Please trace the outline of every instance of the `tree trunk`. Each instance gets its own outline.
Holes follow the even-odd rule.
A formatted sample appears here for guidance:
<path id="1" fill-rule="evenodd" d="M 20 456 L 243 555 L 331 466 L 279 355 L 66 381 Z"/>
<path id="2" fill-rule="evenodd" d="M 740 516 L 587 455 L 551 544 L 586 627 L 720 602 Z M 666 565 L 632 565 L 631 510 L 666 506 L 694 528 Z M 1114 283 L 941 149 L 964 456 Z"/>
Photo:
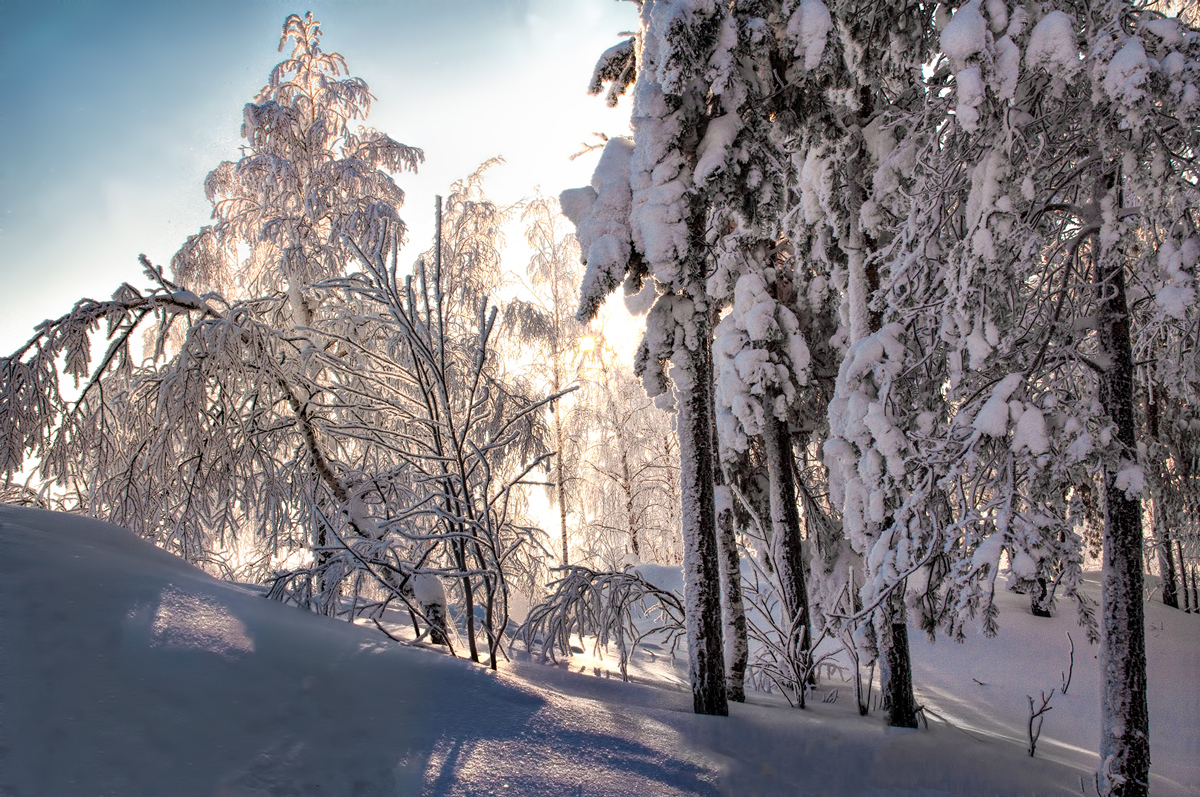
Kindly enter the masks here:
<path id="1" fill-rule="evenodd" d="M 721 622 L 720 579 L 715 521 L 711 421 L 711 391 L 706 364 L 707 318 L 702 311 L 693 316 L 700 327 L 697 348 L 680 351 L 686 359 L 676 373 L 682 497 L 681 501 L 685 582 L 686 626 L 689 654 L 689 675 L 693 693 L 694 711 L 699 714 L 728 715 Z"/>
<path id="2" fill-rule="evenodd" d="M 719 564 L 722 592 L 722 616 L 724 639 L 724 657 L 728 698 L 736 702 L 745 702 L 745 676 L 748 660 L 747 626 L 741 587 L 740 562 L 732 514 L 728 513 L 724 519 L 718 521 Z M 723 481 L 718 470 L 718 481 Z"/>
<path id="3" fill-rule="evenodd" d="M 736 537 L 732 500 L 728 500 L 729 507 L 717 517 L 718 558 L 721 583 L 721 602 L 724 643 L 724 659 L 729 700 L 745 703 L 745 677 L 748 661 L 748 648 L 747 627 L 741 583 L 740 560 Z M 715 405 L 711 404 L 714 376 L 710 339 L 708 349 L 708 375 L 710 387 L 710 420 L 712 432 L 714 483 L 730 499 L 732 493 L 726 486 L 725 474 L 721 467 L 719 455 L 719 443 L 715 420 Z"/>
<path id="4" fill-rule="evenodd" d="M 556 483 L 556 495 L 559 507 L 561 534 L 561 563 L 564 568 L 569 564 L 568 549 L 567 514 L 565 491 L 565 471 L 563 455 L 563 436 L 558 401 L 555 400 L 553 412 L 557 451 L 558 465 Z M 560 389 L 558 375 L 556 371 L 554 382 L 554 392 L 557 393 Z"/>
<path id="5" fill-rule="evenodd" d="M 461 580 L 464 598 L 469 655 L 472 662 L 478 663 L 479 659 L 475 631 L 474 601 L 473 586 L 469 576 L 464 575 Z M 460 540 L 455 540 L 452 545 L 456 566 L 461 570 L 467 570 L 467 565 L 464 552 L 464 543 Z"/>
<path id="6" fill-rule="evenodd" d="M 1101 665 L 1103 676 L 1102 719 L 1100 751 L 1103 782 L 1117 797 L 1147 796 L 1150 761 L 1143 603 L 1143 538 L 1141 501 L 1117 486 L 1117 472 L 1110 464 L 1103 473 L 1106 504 L 1103 538 Z M 1134 368 L 1123 264 L 1113 255 L 1098 254 L 1095 261 L 1095 282 L 1099 286 L 1098 315 L 1099 342 L 1110 363 L 1101 377 L 1100 399 L 1106 413 L 1116 428 L 1116 441 L 1122 452 L 1117 467 L 1135 467 L 1137 460 L 1133 386 Z"/>
<path id="7" fill-rule="evenodd" d="M 630 544 L 633 555 L 641 561 L 638 523 L 635 515 L 632 482 L 628 458 L 628 447 L 622 442 L 621 460 L 622 472 L 622 490 L 625 496 L 625 508 L 628 527 Z"/>
<path id="8" fill-rule="evenodd" d="M 1048 582 L 1045 577 L 1038 577 L 1031 592 L 1031 612 L 1034 616 L 1047 618 L 1053 616 L 1050 607 Z"/>
<path id="9" fill-rule="evenodd" d="M 889 715 L 889 726 L 894 727 L 917 728 L 916 706 L 912 683 L 912 675 L 905 614 L 903 601 L 894 594 L 885 602 L 884 621 L 887 625 L 888 643 L 884 649 L 889 675 L 886 686 Z"/>
<path id="10" fill-rule="evenodd" d="M 772 537 L 771 544 L 781 589 L 786 621 L 792 632 L 787 648 L 797 650 L 801 658 L 801 666 L 807 670 L 811 656 L 811 624 L 805 578 L 800 533 L 800 526 L 790 441 L 785 424 L 767 410 L 762 434 L 769 481 L 770 520 Z M 798 683 L 799 706 L 804 707 L 804 683 Z M 805 672 L 802 677 L 805 682 L 810 673 Z"/>
<path id="11" fill-rule="evenodd" d="M 1147 475 L 1152 486 L 1153 505 L 1152 528 L 1154 544 L 1158 552 L 1162 581 L 1162 600 L 1164 604 L 1173 608 L 1179 608 L 1178 595 L 1176 584 L 1176 571 L 1171 543 L 1170 530 L 1175 521 L 1173 509 L 1169 509 L 1169 503 L 1166 495 L 1168 479 L 1163 472 L 1162 466 L 1155 464 L 1155 473 Z M 1157 385 L 1151 385 L 1146 406 L 1146 435 L 1155 442 L 1159 439 L 1160 423 L 1160 414 L 1158 397 L 1163 389 Z"/>
<path id="12" fill-rule="evenodd" d="M 1164 505 L 1165 501 L 1161 493 L 1156 500 L 1154 516 L 1155 522 L 1158 527 L 1157 541 L 1161 565 L 1163 571 L 1162 600 L 1165 605 L 1178 609 L 1179 603 L 1175 559 L 1172 549 L 1172 538 L 1170 532 L 1170 524 L 1167 518 L 1160 518 L 1160 514 L 1167 514 Z"/>

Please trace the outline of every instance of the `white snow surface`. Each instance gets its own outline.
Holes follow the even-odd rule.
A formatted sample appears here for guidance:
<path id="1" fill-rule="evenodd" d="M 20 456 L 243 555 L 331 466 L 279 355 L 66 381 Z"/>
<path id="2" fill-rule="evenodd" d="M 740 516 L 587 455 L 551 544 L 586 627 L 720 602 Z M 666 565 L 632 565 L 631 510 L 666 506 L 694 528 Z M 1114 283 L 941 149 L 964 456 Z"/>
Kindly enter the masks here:
<path id="1" fill-rule="evenodd" d="M 1032 30 L 1025 54 L 1026 65 L 1030 68 L 1043 67 L 1054 77 L 1069 78 L 1081 67 L 1080 57 L 1076 40 L 1074 19 L 1064 12 L 1055 10 L 1044 16 Z"/>
<path id="2" fill-rule="evenodd" d="M 832 27 L 831 17 L 828 9 L 821 0 L 802 0 L 789 20 L 786 31 L 787 35 L 797 43 L 794 53 L 795 57 L 804 59 L 803 67 L 806 72 L 818 67 L 825 48 L 828 34 Z"/>
<path id="3" fill-rule="evenodd" d="M 956 71 L 961 70 L 969 58 L 985 49 L 987 41 L 986 37 L 988 27 L 980 11 L 980 0 L 971 0 L 956 11 L 950 21 L 942 31 L 939 39 L 942 50 L 950 59 Z"/>
<path id="4" fill-rule="evenodd" d="M 701 186 L 712 174 L 725 165 L 730 148 L 743 125 L 740 117 L 736 114 L 723 114 L 710 121 L 703 138 L 698 148 L 697 164 L 694 171 L 694 183 Z"/>
<path id="5" fill-rule="evenodd" d="M 498 674 L 435 651 L 398 645 L 369 630 L 264 600 L 259 589 L 217 581 L 121 528 L 75 516 L 0 505 L 0 794 L 75 797 L 334 795 L 832 795 L 1075 794 L 1097 765 L 1099 666 L 1068 608 L 1045 620 L 1028 615 L 1028 598 L 999 590 L 1000 638 L 931 643 L 911 632 L 915 687 L 930 727 L 917 731 L 887 729 L 881 711 L 859 718 L 849 686 L 826 674 L 805 711 L 793 710 L 768 694 L 752 693 L 750 705 L 733 704 L 730 718 L 694 716 L 678 670 L 686 656 L 635 660 L 634 675 L 650 683 L 625 683 L 611 677 L 616 663 L 580 655 L 560 667 L 505 661 Z M 1200 780 L 1200 694 L 1200 617 L 1146 603 L 1154 795 L 1195 794 Z M 1075 636 L 1075 668 L 1069 695 L 1055 695 L 1033 760 L 1025 752 L 1026 695 L 1058 684 L 1067 659 L 1066 631 Z M 642 565 L 643 575 L 665 589 L 681 587 L 680 568 Z M 842 696 L 831 704 L 819 701 L 836 688 Z"/>

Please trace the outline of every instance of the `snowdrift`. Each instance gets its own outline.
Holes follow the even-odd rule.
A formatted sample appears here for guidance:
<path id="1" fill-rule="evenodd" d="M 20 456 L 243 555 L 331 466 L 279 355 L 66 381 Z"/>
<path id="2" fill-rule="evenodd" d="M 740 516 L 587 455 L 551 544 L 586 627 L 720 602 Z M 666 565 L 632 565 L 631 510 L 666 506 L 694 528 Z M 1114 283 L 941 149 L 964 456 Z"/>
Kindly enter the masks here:
<path id="1" fill-rule="evenodd" d="M 942 643 L 917 649 L 918 693 L 941 706 L 927 731 L 889 731 L 878 717 L 858 718 L 850 698 L 802 712 L 771 705 L 734 705 L 731 718 L 695 717 L 687 692 L 630 684 L 529 663 L 512 663 L 497 674 L 436 652 L 400 646 L 369 630 L 266 601 L 254 590 L 218 581 L 121 528 L 70 515 L 0 505 L 0 794 L 6 797 L 137 796 L 395 795 L 972 794 L 1077 794 L 1095 765 L 1090 745 L 1056 733 L 1058 702 L 1047 720 L 1037 759 L 1028 758 L 1001 693 L 1025 701 L 1019 676 L 1031 640 L 1013 639 L 1007 674 L 980 669 L 984 700 L 955 681 L 982 660 L 976 648 Z M 1156 794 L 1195 794 L 1197 719 L 1196 667 L 1187 665 L 1168 690 L 1179 723 L 1185 761 L 1160 771 L 1164 739 L 1154 738 Z M 1188 662 L 1195 662 L 1197 618 L 1173 612 L 1160 632 Z M 1072 701 L 1096 703 L 1081 662 L 1092 655 L 1079 635 Z M 935 662 L 944 651 L 960 657 L 944 668 Z"/>

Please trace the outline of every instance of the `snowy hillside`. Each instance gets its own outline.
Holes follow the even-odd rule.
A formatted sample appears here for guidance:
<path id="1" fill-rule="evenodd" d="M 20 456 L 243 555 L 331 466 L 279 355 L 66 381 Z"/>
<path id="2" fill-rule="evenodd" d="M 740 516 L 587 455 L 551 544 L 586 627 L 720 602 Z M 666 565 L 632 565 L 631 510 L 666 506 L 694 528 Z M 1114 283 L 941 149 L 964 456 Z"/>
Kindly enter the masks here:
<path id="1" fill-rule="evenodd" d="M 0 793 L 3 797 L 352 795 L 987 794 L 1075 794 L 1094 768 L 1098 704 L 1095 654 L 1076 632 L 1076 666 L 1068 697 L 1056 695 L 1034 760 L 1024 752 L 1025 694 L 1056 685 L 1066 661 L 1067 616 L 1041 621 L 1007 610 L 999 641 L 931 645 L 913 640 L 918 698 L 929 709 L 929 730 L 889 731 L 880 717 L 858 718 L 850 697 L 798 711 L 772 705 L 735 705 L 729 718 L 695 716 L 688 692 L 630 684 L 534 664 L 513 662 L 497 674 L 438 653 L 402 647 L 373 632 L 265 601 L 253 590 L 219 582 L 119 528 L 71 516 L 4 506 L 0 508 Z M 1196 662 L 1200 618 L 1148 604 L 1154 793 L 1200 793 L 1200 705 Z M 1016 598 L 1002 602 L 1003 610 L 1020 609 Z"/>

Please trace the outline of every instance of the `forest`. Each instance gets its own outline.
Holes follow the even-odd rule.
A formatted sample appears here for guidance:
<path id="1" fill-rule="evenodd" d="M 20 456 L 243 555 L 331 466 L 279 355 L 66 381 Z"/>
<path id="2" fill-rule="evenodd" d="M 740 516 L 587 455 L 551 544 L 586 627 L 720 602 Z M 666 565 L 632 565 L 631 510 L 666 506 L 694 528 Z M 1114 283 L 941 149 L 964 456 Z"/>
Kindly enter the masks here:
<path id="1" fill-rule="evenodd" d="M 377 637 L 502 671 L 518 662 L 567 663 L 587 646 L 635 681 L 645 660 L 679 656 L 693 713 L 725 717 L 733 704 L 773 700 L 779 711 L 809 709 L 843 687 L 861 719 L 912 730 L 930 726 L 911 652 L 926 640 L 945 646 L 1000 633 L 1014 592 L 1025 616 L 1071 619 L 1070 660 L 1097 657 L 1098 737 L 1086 793 L 1128 797 L 1152 792 L 1146 605 L 1194 615 L 1200 566 L 1200 6 L 1163 0 L 977 0 L 943 3 L 842 0 L 634 0 L 640 27 L 615 39 L 580 90 L 631 109 L 627 135 L 595 135 L 577 156 L 595 164 L 591 182 L 505 205 L 488 198 L 489 160 L 441 192 L 406 204 L 405 180 L 425 164 L 425 152 L 366 125 L 375 97 L 309 13 L 285 19 L 278 63 L 243 111 L 239 157 L 216 164 L 202 185 L 212 216 L 165 264 L 141 256 L 142 280 L 121 283 L 107 300 L 81 299 L 0 360 L 0 500 L 115 523 L 222 580 L 255 586 L 266 598 L 366 628 Z M 1056 695 L 1028 696 L 1028 756 Z M 432 241 L 412 240 L 405 217 L 431 217 Z M 512 259 L 508 231 L 519 229 L 528 258 Z"/>

